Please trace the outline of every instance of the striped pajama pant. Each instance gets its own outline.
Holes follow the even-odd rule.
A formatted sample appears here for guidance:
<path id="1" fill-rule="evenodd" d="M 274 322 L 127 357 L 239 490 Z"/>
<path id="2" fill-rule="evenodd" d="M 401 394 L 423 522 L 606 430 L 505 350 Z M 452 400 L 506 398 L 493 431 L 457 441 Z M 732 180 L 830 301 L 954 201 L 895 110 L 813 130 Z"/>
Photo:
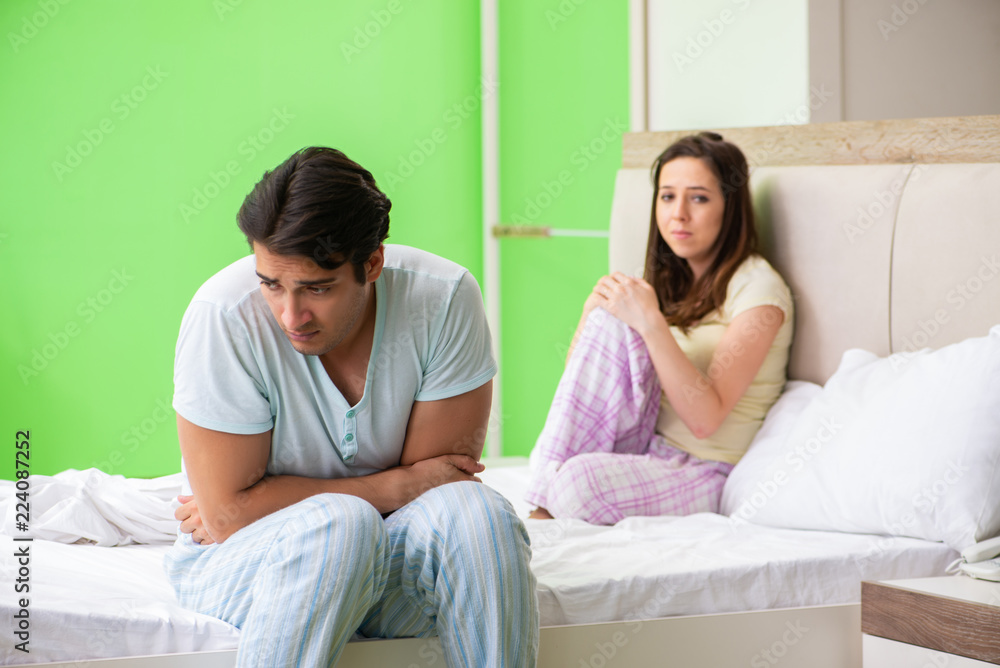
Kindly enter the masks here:
<path id="1" fill-rule="evenodd" d="M 703 460 L 668 444 L 662 436 L 654 433 L 660 402 L 660 384 L 643 339 L 633 330 L 603 309 L 596 309 L 590 314 L 560 381 L 544 427 L 531 454 L 531 479 L 525 499 L 532 505 L 545 508 L 556 518 L 578 518 L 594 524 L 613 524 L 629 516 L 682 515 L 700 512 L 717 512 L 722 488 L 733 465 L 723 462 Z"/>
<path id="2" fill-rule="evenodd" d="M 316 495 L 267 516 L 236 532 L 223 543 L 201 547 L 183 533 L 165 558 L 165 568 L 179 600 L 187 608 L 225 620 L 241 629 L 237 667 L 303 666 L 312 668 L 335 665 L 346 642 L 357 632 L 368 637 L 423 637 L 439 635 L 448 667 L 535 666 L 539 623 L 534 575 L 529 571 L 530 549 L 527 533 L 509 503 L 490 487 L 471 481 L 443 485 L 428 491 L 384 520 L 368 502 L 345 494 Z"/>

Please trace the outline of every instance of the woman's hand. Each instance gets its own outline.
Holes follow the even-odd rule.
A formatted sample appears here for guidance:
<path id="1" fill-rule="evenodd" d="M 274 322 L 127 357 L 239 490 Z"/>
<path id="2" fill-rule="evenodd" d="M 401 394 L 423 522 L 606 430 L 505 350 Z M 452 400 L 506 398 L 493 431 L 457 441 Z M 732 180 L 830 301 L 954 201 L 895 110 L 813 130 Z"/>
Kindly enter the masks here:
<path id="1" fill-rule="evenodd" d="M 653 287 L 642 279 L 632 277 L 619 272 L 614 273 L 599 280 L 585 306 L 585 312 L 588 305 L 593 301 L 594 306 L 600 306 L 643 336 L 663 317 L 659 310 L 658 300 Z"/>

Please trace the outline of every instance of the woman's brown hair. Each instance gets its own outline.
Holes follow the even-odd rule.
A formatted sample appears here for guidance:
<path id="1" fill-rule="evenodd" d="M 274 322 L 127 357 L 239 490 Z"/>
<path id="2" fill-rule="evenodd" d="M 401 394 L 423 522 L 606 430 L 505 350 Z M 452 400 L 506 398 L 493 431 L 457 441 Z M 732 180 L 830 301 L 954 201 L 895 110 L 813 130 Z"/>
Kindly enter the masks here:
<path id="1" fill-rule="evenodd" d="M 670 325 L 679 327 L 685 333 L 702 318 L 721 307 L 725 301 L 729 281 L 742 262 L 757 252 L 757 236 L 749 189 L 749 170 L 745 157 L 738 147 L 726 141 L 718 134 L 709 131 L 679 139 L 659 155 L 651 168 L 654 192 L 646 257 L 644 279 L 653 286 L 658 298 L 660 309 Z M 692 157 L 702 160 L 711 170 L 717 179 L 725 201 L 721 229 L 712 250 L 718 251 L 709 269 L 696 281 L 686 261 L 674 254 L 659 232 L 656 217 L 656 207 L 659 194 L 659 177 L 664 164 L 681 157 Z"/>

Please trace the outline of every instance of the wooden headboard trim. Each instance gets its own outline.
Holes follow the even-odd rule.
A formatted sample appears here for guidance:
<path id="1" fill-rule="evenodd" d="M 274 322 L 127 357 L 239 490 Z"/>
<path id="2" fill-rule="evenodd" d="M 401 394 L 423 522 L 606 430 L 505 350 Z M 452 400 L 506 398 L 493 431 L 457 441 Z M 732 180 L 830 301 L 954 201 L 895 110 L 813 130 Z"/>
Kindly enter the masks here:
<path id="1" fill-rule="evenodd" d="M 712 129 L 742 149 L 752 167 L 765 166 L 912 163 L 983 163 L 1000 161 L 1000 115 L 859 121 L 743 128 Z M 674 141 L 695 131 L 683 131 L 628 133 L 623 136 L 623 168 L 649 168 L 658 155 Z"/>

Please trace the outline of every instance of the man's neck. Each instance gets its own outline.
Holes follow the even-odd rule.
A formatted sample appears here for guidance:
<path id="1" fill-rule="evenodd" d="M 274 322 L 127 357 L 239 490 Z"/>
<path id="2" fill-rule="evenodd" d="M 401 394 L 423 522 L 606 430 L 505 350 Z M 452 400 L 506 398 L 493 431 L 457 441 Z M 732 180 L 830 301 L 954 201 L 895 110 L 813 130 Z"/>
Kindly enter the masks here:
<path id="1" fill-rule="evenodd" d="M 362 399 L 366 382 L 368 365 L 372 352 L 376 319 L 376 293 L 373 284 L 363 314 L 354 330 L 335 348 L 320 356 L 321 361 L 331 380 L 352 407 Z"/>
<path id="2" fill-rule="evenodd" d="M 362 316 L 358 320 L 355 326 L 335 348 L 326 353 L 323 357 L 327 357 L 334 362 L 342 362 L 362 354 L 367 358 L 372 346 L 376 319 L 376 292 L 372 282 Z"/>

